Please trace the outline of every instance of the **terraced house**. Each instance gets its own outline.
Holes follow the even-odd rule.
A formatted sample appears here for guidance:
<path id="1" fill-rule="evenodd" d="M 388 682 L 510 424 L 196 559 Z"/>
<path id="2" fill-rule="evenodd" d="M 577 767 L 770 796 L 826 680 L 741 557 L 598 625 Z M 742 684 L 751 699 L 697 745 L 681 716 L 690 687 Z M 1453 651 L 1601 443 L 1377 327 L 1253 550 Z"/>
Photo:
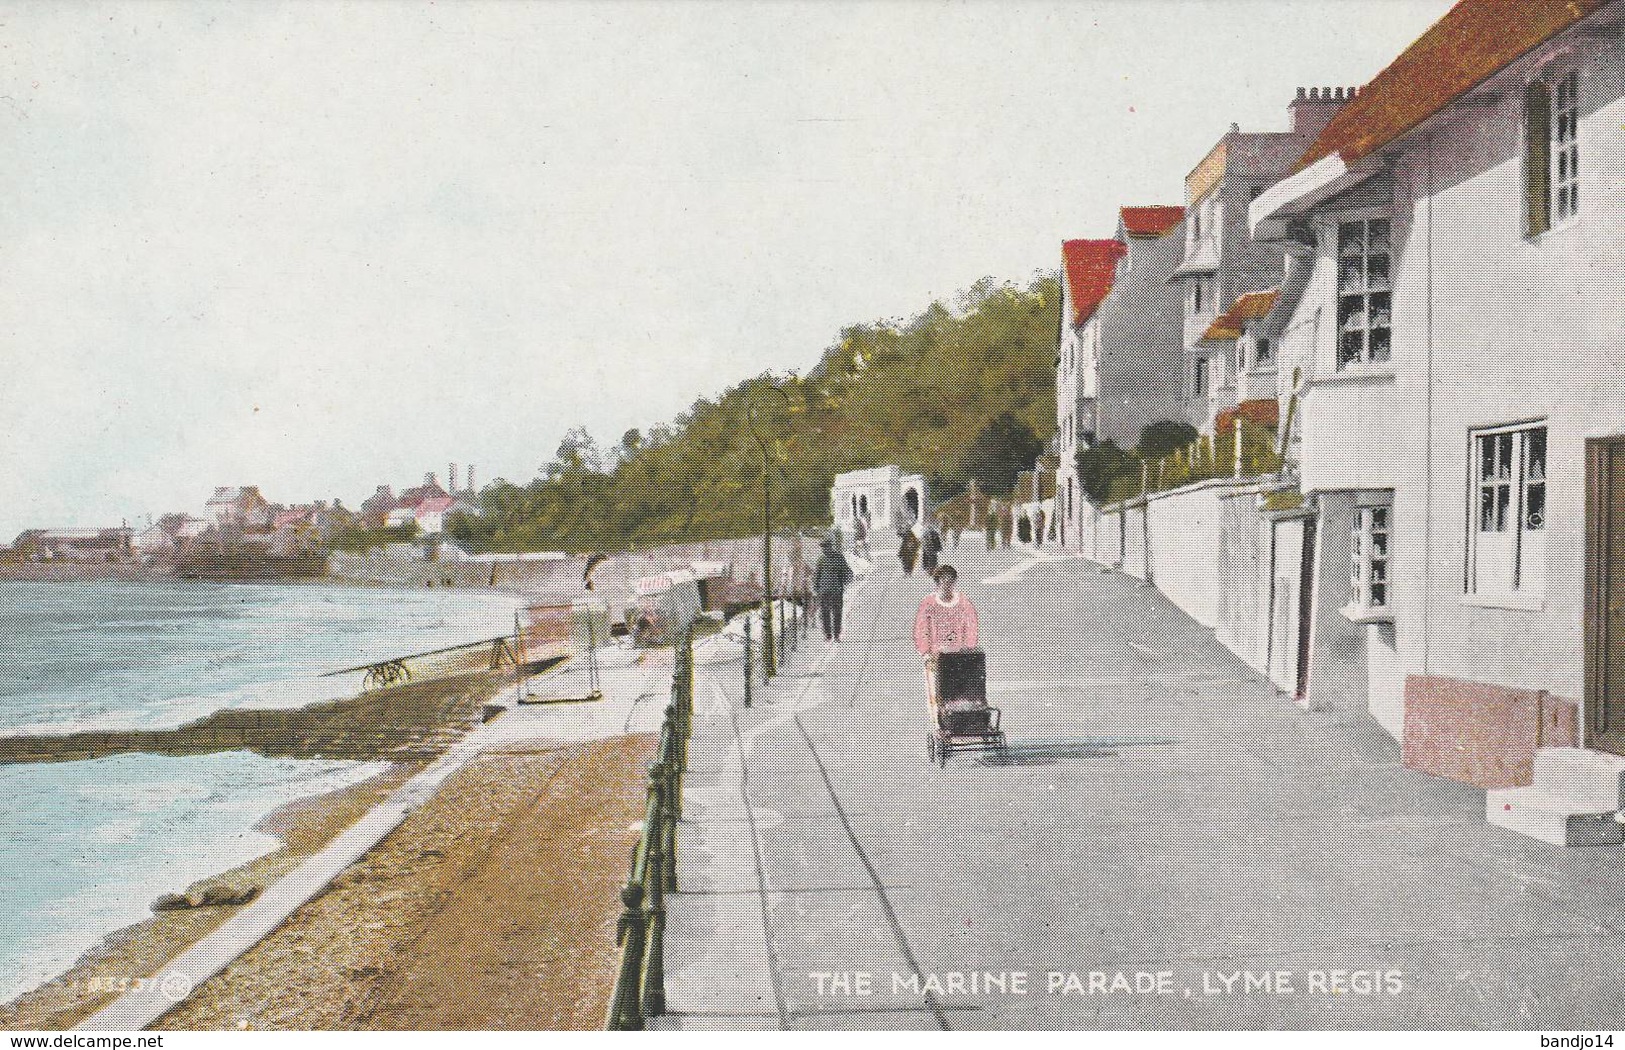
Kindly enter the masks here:
<path id="1" fill-rule="evenodd" d="M 1625 350 L 1625 7 L 1620 0 L 1464 0 L 1334 115 L 1289 175 L 1250 202 L 1250 232 L 1293 258 L 1297 280 L 1271 317 L 1282 404 L 1297 400 L 1292 458 L 1318 533 L 1313 634 L 1348 634 L 1353 687 L 1378 723 L 1401 741 L 1407 766 L 1487 787 L 1489 818 L 1556 842 L 1621 841 L 1618 758 L 1625 750 L 1625 397 L 1619 385 Z"/>
<path id="2" fill-rule="evenodd" d="M 1184 419 L 1182 311 L 1178 290 L 1168 282 L 1183 257 L 1182 208 L 1175 206 L 1133 206 L 1121 208 L 1115 238 L 1067 240 L 1062 246 L 1062 302 L 1057 354 L 1057 426 L 1055 452 L 1058 457 L 1054 519 L 1056 540 L 1071 548 L 1082 545 L 1095 517 L 1083 496 L 1076 470 L 1076 452 L 1109 439 L 1124 448 L 1134 448 L 1143 429 L 1152 422 Z"/>

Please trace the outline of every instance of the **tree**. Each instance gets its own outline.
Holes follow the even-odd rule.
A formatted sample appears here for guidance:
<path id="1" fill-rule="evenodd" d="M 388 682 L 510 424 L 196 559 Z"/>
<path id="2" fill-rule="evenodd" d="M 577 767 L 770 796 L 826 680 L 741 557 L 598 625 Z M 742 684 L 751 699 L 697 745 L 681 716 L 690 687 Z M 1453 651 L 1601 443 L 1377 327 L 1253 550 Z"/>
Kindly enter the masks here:
<path id="1" fill-rule="evenodd" d="M 1162 420 L 1148 425 L 1142 431 L 1137 450 L 1142 458 L 1148 460 L 1160 459 L 1196 441 L 1198 434 L 1197 430 L 1188 424 L 1180 421 Z"/>
<path id="2" fill-rule="evenodd" d="M 1134 454 L 1119 448 L 1113 440 L 1108 439 L 1097 445 L 1083 448 L 1076 453 L 1076 463 L 1080 484 L 1089 500 L 1097 505 L 1108 501 L 1113 482 L 1126 477 L 1137 477 L 1140 470 L 1139 460 Z"/>
<path id="3" fill-rule="evenodd" d="M 1017 419 L 1009 410 L 1001 413 L 983 427 L 961 457 L 959 475 L 968 481 L 975 480 L 986 493 L 1008 493 L 1013 489 L 1017 474 L 1023 470 L 1030 469 L 1043 448 L 1043 443 L 1031 427 Z"/>

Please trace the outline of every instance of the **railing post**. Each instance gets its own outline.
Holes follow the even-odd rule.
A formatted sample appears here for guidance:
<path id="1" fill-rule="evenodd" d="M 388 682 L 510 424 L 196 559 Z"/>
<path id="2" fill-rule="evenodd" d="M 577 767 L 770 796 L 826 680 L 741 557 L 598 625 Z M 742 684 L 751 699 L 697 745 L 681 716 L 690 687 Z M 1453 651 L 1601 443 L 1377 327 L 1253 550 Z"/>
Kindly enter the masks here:
<path id="1" fill-rule="evenodd" d="M 677 888 L 677 826 L 682 810 L 682 789 L 680 775 L 668 767 L 665 778 L 664 812 L 662 822 L 665 861 L 664 878 L 664 889 L 674 892 Z"/>
<path id="2" fill-rule="evenodd" d="M 751 622 L 747 613 L 744 623 L 744 707 L 748 708 L 752 706 L 753 673 L 752 636 Z"/>
<path id="3" fill-rule="evenodd" d="M 661 1016 L 665 1011 L 663 944 L 665 917 L 664 893 L 666 884 L 665 868 L 667 863 L 664 827 L 666 820 L 666 777 L 663 769 L 660 774 L 652 777 L 649 789 L 652 799 L 650 811 L 656 815 L 655 827 L 646 829 L 648 848 L 646 872 L 646 963 L 642 982 L 641 1013 L 644 1018 Z"/>
<path id="4" fill-rule="evenodd" d="M 645 956 L 645 915 L 643 905 L 643 886 L 636 882 L 627 882 L 621 892 L 623 911 L 617 923 L 617 943 L 622 949 L 622 962 L 614 991 L 609 1027 L 613 1030 L 642 1030 L 644 1026 L 640 986 Z"/>

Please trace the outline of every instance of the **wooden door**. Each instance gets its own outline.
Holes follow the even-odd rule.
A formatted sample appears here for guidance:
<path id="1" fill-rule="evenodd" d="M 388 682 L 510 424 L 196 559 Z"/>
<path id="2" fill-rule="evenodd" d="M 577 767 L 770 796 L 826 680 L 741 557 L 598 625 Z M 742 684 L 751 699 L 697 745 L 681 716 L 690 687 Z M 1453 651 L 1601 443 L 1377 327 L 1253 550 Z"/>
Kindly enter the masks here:
<path id="1" fill-rule="evenodd" d="M 1588 746 L 1625 755 L 1625 436 L 1587 440 L 1585 647 L 1586 735 Z"/>

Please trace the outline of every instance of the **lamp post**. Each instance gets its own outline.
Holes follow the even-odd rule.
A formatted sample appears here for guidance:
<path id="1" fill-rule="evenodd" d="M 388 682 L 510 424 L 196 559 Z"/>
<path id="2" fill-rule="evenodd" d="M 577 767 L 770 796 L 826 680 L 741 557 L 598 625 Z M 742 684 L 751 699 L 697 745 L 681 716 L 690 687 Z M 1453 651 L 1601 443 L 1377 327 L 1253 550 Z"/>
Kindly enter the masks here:
<path id="1" fill-rule="evenodd" d="M 763 603 L 762 607 L 764 678 L 772 678 L 777 672 L 777 657 L 773 640 L 773 588 L 772 565 L 771 506 L 768 447 L 757 427 L 756 415 L 759 404 L 753 400 L 747 411 L 747 423 L 762 453 L 762 495 L 764 544 L 763 553 Z M 784 400 L 786 407 L 790 406 L 790 399 L 784 391 L 775 385 L 767 384 L 763 389 L 770 390 Z"/>

